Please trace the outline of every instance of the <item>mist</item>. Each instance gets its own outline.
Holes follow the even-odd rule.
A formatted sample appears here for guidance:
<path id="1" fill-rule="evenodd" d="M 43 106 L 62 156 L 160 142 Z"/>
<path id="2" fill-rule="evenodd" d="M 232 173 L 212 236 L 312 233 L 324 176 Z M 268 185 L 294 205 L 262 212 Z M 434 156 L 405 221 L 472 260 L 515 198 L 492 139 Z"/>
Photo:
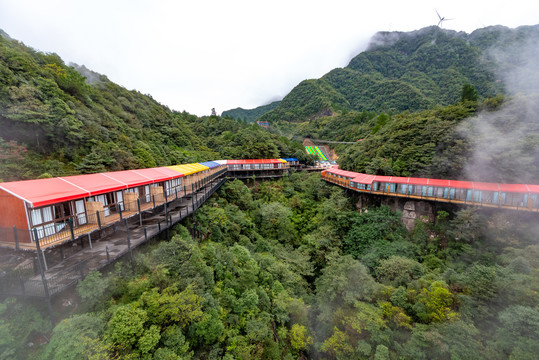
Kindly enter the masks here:
<path id="1" fill-rule="evenodd" d="M 503 82 L 503 86 L 507 95 L 504 102 L 499 109 L 494 111 L 487 109 L 497 101 L 486 102 L 486 109 L 474 117 L 462 123 L 458 129 L 459 133 L 473 145 L 473 151 L 466 164 L 464 174 L 466 179 L 479 181 L 515 183 L 537 183 L 539 172 L 539 40 L 534 29 L 531 35 L 527 36 L 522 40 L 517 38 L 511 40 L 501 35 L 499 40 L 488 52 L 485 61 L 494 67 L 497 81 Z"/>

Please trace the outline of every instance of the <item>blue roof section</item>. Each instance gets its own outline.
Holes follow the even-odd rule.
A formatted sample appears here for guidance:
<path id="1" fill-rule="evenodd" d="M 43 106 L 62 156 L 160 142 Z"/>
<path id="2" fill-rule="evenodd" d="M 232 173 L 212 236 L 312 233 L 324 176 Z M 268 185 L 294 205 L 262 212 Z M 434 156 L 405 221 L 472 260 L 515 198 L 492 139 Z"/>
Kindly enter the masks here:
<path id="1" fill-rule="evenodd" d="M 200 164 L 208 167 L 211 168 L 209 169 L 214 168 L 222 165 L 218 163 L 213 161 L 209 161 L 207 162 L 202 162 L 198 164 Z"/>
<path id="2" fill-rule="evenodd" d="M 296 158 L 282 158 L 282 160 L 284 160 L 288 162 L 294 161 L 298 161 L 298 159 Z"/>

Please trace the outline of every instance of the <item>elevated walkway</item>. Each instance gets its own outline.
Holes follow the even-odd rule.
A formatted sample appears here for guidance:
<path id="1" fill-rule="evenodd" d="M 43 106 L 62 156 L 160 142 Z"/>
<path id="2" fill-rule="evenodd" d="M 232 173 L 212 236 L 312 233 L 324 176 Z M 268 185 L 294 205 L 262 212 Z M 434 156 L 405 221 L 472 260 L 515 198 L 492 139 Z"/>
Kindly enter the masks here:
<path id="1" fill-rule="evenodd" d="M 132 255 L 132 250 L 157 236 L 191 215 L 218 189 L 226 182 L 225 176 L 210 181 L 195 192 L 171 201 L 165 206 L 161 204 L 159 211 L 146 217 L 138 216 L 132 216 L 116 223 L 112 232 L 92 242 L 89 233 L 87 244 L 73 255 L 64 258 L 64 253 L 58 249 L 51 250 L 47 252 L 42 248 L 39 254 L 45 280 L 40 276 L 39 261 L 30 258 L 16 267 L 9 273 L 5 272 L 0 279 L 0 294 L 4 296 L 49 297 L 59 293 L 74 285 L 91 271 L 101 269 L 127 254 Z"/>

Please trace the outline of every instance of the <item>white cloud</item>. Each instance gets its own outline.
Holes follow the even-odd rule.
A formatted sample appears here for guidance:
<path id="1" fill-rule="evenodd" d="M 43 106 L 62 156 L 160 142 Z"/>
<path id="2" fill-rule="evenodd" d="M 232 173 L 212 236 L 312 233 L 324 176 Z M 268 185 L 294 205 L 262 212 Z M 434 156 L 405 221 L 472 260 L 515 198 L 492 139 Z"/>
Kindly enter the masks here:
<path id="1" fill-rule="evenodd" d="M 364 2 L 356 0 L 312 1 L 301 0 L 247 1 L 238 0 L 160 1 L 95 0 L 90 2 L 77 0 L 0 0 L 0 27 L 14 38 L 44 52 L 56 52 L 66 61 L 85 65 L 127 88 L 151 94 L 155 99 L 177 110 L 183 110 L 200 115 L 208 114 L 213 106 L 219 112 L 238 106 L 246 108 L 256 107 L 285 94 L 302 79 L 319 77 L 334 68 L 346 66 L 351 57 L 364 49 L 369 38 L 377 31 L 409 31 L 437 23 L 436 8 L 442 16 L 454 19 L 443 23 L 446 28 L 470 32 L 477 28 L 499 24 L 512 27 L 535 23 L 539 17 L 539 4 L 518 0 L 512 2 L 490 1 L 473 2 L 460 0 L 449 3 L 440 1 L 398 1 Z"/>

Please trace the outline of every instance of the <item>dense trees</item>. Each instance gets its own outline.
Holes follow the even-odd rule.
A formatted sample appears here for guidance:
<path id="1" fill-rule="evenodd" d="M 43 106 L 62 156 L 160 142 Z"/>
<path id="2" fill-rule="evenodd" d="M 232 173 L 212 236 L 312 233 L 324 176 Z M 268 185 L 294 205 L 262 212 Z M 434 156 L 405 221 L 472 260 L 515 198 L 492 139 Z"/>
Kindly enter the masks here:
<path id="1" fill-rule="evenodd" d="M 538 32 L 538 26 L 511 29 L 500 27 L 492 27 L 478 30 L 469 35 L 446 30 L 433 26 L 410 32 L 380 32 L 372 38 L 369 48 L 352 59 L 347 67 L 334 69 L 319 79 L 302 81 L 276 107 L 259 118 L 274 123 L 282 121 L 302 122 L 315 119 L 322 115 L 341 114 L 347 111 L 411 112 L 453 104 L 461 100 L 475 100 L 504 93 L 505 87 L 499 81 L 500 74 L 514 69 L 516 64 L 527 63 L 526 59 L 514 55 L 522 53 L 529 57 L 537 56 L 528 51 L 534 47 Z M 534 77 L 529 73 L 520 80 L 525 88 L 533 88 Z"/>
<path id="2" fill-rule="evenodd" d="M 400 222 L 401 215 L 384 206 L 359 213 L 341 189 L 322 182 L 318 174 L 293 173 L 279 181 L 228 181 L 214 198 L 196 212 L 194 219 L 174 228 L 169 239 L 150 245 L 136 255 L 136 274 L 119 263 L 106 274 L 91 272 L 77 287 L 78 307 L 51 330 L 38 305 L 5 298 L 0 304 L 0 358 L 81 359 L 277 359 L 312 358 L 341 359 L 530 359 L 536 357 L 539 332 L 539 251 L 536 218 L 512 213 L 482 213 L 474 208 L 438 212 L 435 223 L 418 221 L 410 234 Z M 462 63 L 473 65 L 478 56 L 458 34 L 427 28 L 425 36 L 401 36 L 397 42 L 385 43 L 354 59 L 348 68 L 335 70 L 320 81 L 305 81 L 278 106 L 283 121 L 312 116 L 309 123 L 291 124 L 286 121 L 274 125 L 274 131 L 357 143 L 340 150 L 342 168 L 391 175 L 417 175 L 460 178 L 469 164 L 482 171 L 473 179 L 504 180 L 504 174 L 517 174 L 523 179 L 536 178 L 537 143 L 534 118 L 536 103 L 531 97 L 492 98 L 476 103 L 472 89 L 461 85 L 469 83 L 476 87 L 480 97 L 493 92 L 488 72 L 456 66 Z M 5 180 L 153 166 L 221 158 L 306 157 L 299 143 L 236 120 L 214 116 L 200 118 L 164 108 L 147 96 L 123 89 L 83 67 L 69 68 L 54 54 L 38 53 L 2 36 L 0 40 L 0 125 L 5 131 L 0 139 L 0 177 Z M 387 109 L 431 107 L 432 103 L 452 104 L 460 99 L 465 101 L 420 112 L 378 113 L 380 102 L 387 102 Z M 501 145 L 486 158 L 473 151 L 494 143 Z M 471 42 L 490 43 L 488 31 L 471 38 Z M 513 135 L 509 141 L 495 141 L 500 133 Z M 362 89 L 376 89 L 372 98 L 366 99 Z M 353 104 L 366 104 L 363 111 L 350 111 Z M 487 110 L 481 116 L 470 118 L 478 109 Z M 447 87 L 447 93 L 440 93 L 440 83 Z M 356 86 L 354 94 L 343 91 Z"/>
<path id="3" fill-rule="evenodd" d="M 0 354 L 7 358 L 32 352 L 36 358 L 51 359 L 91 358 L 96 359 L 189 359 L 208 358 L 271 359 L 275 358 L 380 359 L 474 359 L 533 358 L 537 351 L 538 254 L 539 248 L 535 242 L 536 225 L 533 219 L 518 218 L 514 212 L 492 217 L 486 222 L 483 214 L 470 209 L 451 214 L 440 212 L 436 224 L 419 222 L 412 233 L 407 233 L 396 214 L 383 207 L 358 214 L 339 188 L 323 183 L 316 174 L 292 174 L 288 179 L 250 184 L 232 180 L 195 214 L 198 237 L 194 239 L 190 234 L 191 220 L 175 228 L 171 239 L 150 246 L 136 256 L 136 274 L 121 264 L 107 274 L 91 273 L 76 287 L 81 300 L 76 313 L 57 324 L 47 345 L 30 348 L 23 346 L 29 337 L 48 330 L 46 321 L 28 303 L 23 307 L 11 300 L 2 302 Z M 462 238 L 460 229 L 472 221 L 475 227 L 473 238 Z M 28 320 L 34 325 L 23 331 L 20 319 Z"/>
<path id="4" fill-rule="evenodd" d="M 0 181 L 36 178 L 41 175 L 58 176 L 114 170 L 151 167 L 228 158 L 253 158 L 306 157 L 299 143 L 269 134 L 256 125 L 252 126 L 242 122 L 215 116 L 199 118 L 184 112 L 175 112 L 159 104 L 149 96 L 125 89 L 111 82 L 104 76 L 92 72 L 83 66 L 66 66 L 56 54 L 46 54 L 35 51 L 14 40 L 0 35 L 0 147 L 3 151 L 0 157 Z"/>

